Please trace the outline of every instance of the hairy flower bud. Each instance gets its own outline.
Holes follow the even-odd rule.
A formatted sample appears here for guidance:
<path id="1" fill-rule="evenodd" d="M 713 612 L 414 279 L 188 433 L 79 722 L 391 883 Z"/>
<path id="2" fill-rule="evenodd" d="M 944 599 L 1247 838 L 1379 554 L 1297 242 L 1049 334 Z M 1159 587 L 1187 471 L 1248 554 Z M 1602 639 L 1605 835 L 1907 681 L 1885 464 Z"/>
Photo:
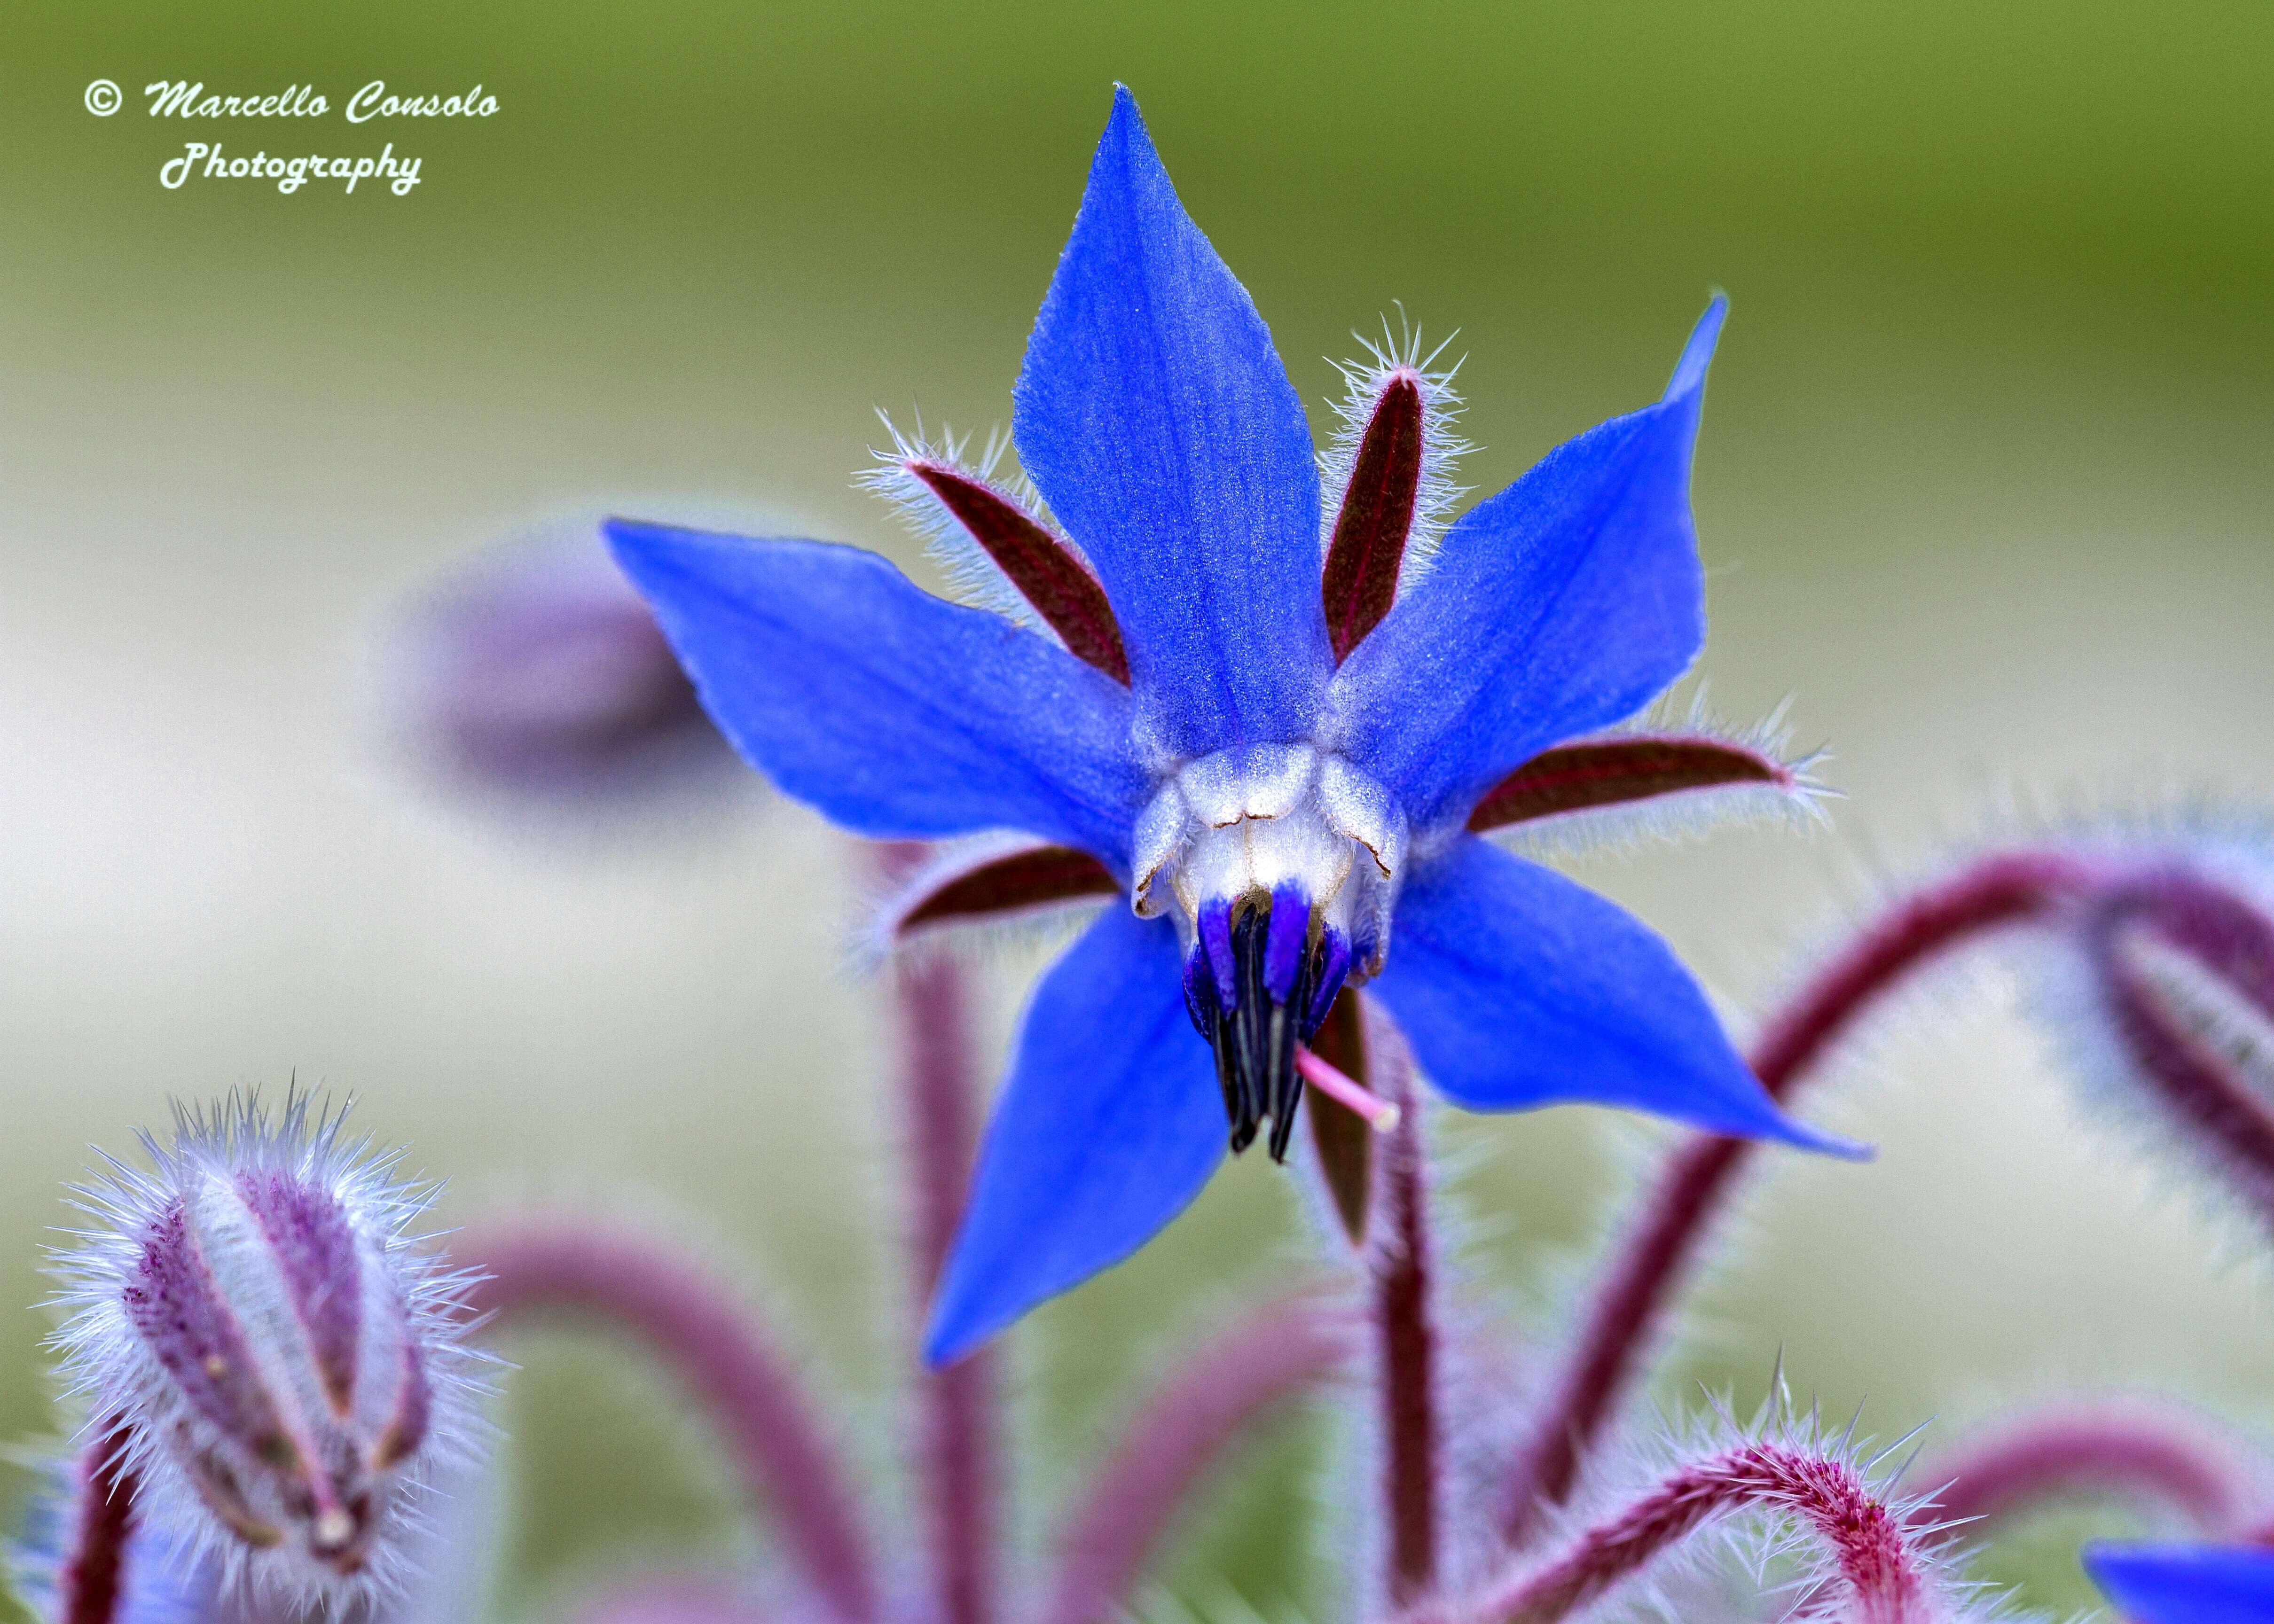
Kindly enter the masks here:
<path id="1" fill-rule="evenodd" d="M 2120 1093 L 2150 1107 L 2150 1120 L 2244 1200 L 2263 1222 L 2274 1226 L 2274 907 L 2269 907 L 2263 864 L 2233 851 L 2210 847 L 2167 861 L 2142 863 L 2104 884 L 2085 913 L 2083 936 L 2093 1019 L 2084 1030 L 2103 1071 L 2115 1073 Z"/>
<path id="2" fill-rule="evenodd" d="M 139 1483 L 141 1507 L 151 1523 L 281 1598 L 354 1599 L 400 1586 L 433 1468 L 464 1455 L 474 1431 L 468 1354 L 457 1342 L 459 1281 L 407 1232 L 433 1192 L 395 1179 L 394 1155 L 371 1155 L 368 1139 L 343 1143 L 339 1116 L 312 1116 L 305 1098 L 291 1098 L 274 1120 L 253 1099 L 233 1098 L 208 1114 L 177 1107 L 173 1143 L 142 1137 L 154 1167 L 147 1174 L 109 1158 L 109 1178 L 74 1189 L 78 1206 L 100 1222 L 56 1258 L 60 1304 L 72 1311 L 56 1338 L 69 1377 L 101 1415 L 121 1417 L 127 1432 L 124 1459 Z"/>
<path id="3" fill-rule="evenodd" d="M 403 726 L 411 747 L 428 760 L 436 776 L 459 787 L 535 803 L 630 802 L 733 784 L 733 757 L 709 720 L 646 605 L 584 530 L 562 530 L 500 547 L 454 573 L 412 607 L 397 636 Z"/>

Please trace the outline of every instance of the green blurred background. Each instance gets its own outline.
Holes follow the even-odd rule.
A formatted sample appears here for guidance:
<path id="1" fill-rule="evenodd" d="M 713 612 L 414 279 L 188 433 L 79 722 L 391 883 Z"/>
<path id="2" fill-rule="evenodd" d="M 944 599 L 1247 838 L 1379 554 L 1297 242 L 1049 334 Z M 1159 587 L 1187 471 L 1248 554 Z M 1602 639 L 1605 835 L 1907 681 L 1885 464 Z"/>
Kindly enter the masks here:
<path id="1" fill-rule="evenodd" d="M 1008 389 L 1117 79 L 1133 86 L 1188 206 L 1254 293 L 1309 401 L 1394 301 L 1467 356 L 1467 484 L 1495 489 L 1559 440 L 1653 396 L 1710 288 L 1733 295 L 1697 473 L 1716 705 L 1747 720 L 1793 693 L 1801 742 L 1834 747 L 1834 834 L 1747 833 L 1577 868 L 1665 929 L 1742 1022 L 1884 885 L 1964 841 L 2105 808 L 2274 801 L 2274 9 L 1936 3 L 1893 4 L 736 6 L 16 7 L 0 71 L 0 1300 L 29 1303 L 58 1182 L 181 1095 L 300 1078 L 363 1096 L 362 1119 L 452 1181 L 452 1214 L 531 1195 L 621 1202 L 741 1257 L 856 1407 L 862 1447 L 888 1465 L 907 1326 L 892 1274 L 877 998 L 841 970 L 858 872 L 814 817 L 764 797 L 595 840 L 468 810 L 424 786 L 388 735 L 380 650 L 390 609 L 441 566 L 532 519 L 598 508 L 706 510 L 915 554 L 889 515 L 847 486 L 885 408 L 976 428 L 1008 418 Z M 1889 1436 L 1936 1415 L 1946 1439 L 2008 1397 L 2064 1383 L 2164 1389 L 2269 1424 L 2270 1278 L 2245 1237 L 2082 1111 L 1999 974 L 1961 976 L 1885 1026 L 1815 1114 L 1883 1147 L 1868 1168 L 1776 1161 L 1660 1390 L 1678 1405 L 1698 1378 L 1757 1398 L 1781 1345 L 1794 1385 Z M 719 1470 L 654 1378 L 610 1347 L 520 1341 L 507 1605 L 538 1613 L 610 1563 L 733 1550 Z M 1282 1177 L 1243 1163 L 1141 1259 L 1038 1316 L 1014 1354 L 1035 1450 L 1025 1538 L 1174 1334 L 1288 1269 L 1301 1229 Z M 1559 1284 L 1615 1207 L 1638 1131 L 1555 1111 L 1448 1130 L 1467 1157 L 1473 1270 L 1552 1338 Z M 137 91 L 161 77 L 228 92 L 490 89 L 498 116 L 453 124 L 307 122 L 335 149 L 422 156 L 414 193 L 155 178 L 187 139 L 322 148 L 278 124 L 154 122 Z M 1335 1455 L 1298 1423 L 1194 1521 L 1160 1578 L 1190 1605 L 1335 1613 L 1328 1538 L 1307 1530 Z M 2067 1549 L 2107 1515 L 2017 1530 L 1984 1566 L 2051 1608 L 2087 1603 Z M 0 1317 L 0 1434 L 42 1425 L 39 1314 Z M 998 1045 L 1035 957 L 1012 954 L 990 978 Z M 81 106 L 94 77 L 128 88 L 115 118 Z"/>

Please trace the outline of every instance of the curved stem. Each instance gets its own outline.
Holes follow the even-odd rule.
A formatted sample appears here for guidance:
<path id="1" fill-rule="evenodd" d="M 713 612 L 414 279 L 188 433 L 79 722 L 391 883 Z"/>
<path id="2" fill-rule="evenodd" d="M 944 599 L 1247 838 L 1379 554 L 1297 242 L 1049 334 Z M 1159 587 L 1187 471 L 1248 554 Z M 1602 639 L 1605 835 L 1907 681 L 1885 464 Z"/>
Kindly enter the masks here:
<path id="1" fill-rule="evenodd" d="M 1948 1520 L 1992 1519 L 2021 1513 L 2057 1500 L 2090 1496 L 2165 1505 L 2180 1513 L 2207 1537 L 2228 1535 L 2260 1497 L 2256 1481 L 2236 1448 L 2191 1413 L 2174 1407 L 2127 1402 L 2063 1405 L 2002 1426 L 1938 1462 L 1923 1480 L 1947 1480 L 1936 1500 L 1938 1513 Z"/>
<path id="2" fill-rule="evenodd" d="M 1439 1330 L 1434 1307 L 1435 1258 L 1429 1210 L 1428 1169 L 1421 1136 L 1420 1107 L 1411 1058 L 1401 1033 L 1372 999 L 1365 999 L 1365 1041 L 1371 1090 L 1398 1111 L 1396 1125 L 1379 1134 L 1374 1162 L 1374 1191 L 1366 1254 L 1373 1290 L 1390 1600 L 1404 1606 L 1429 1593 L 1437 1581 L 1442 1470 Z"/>
<path id="3" fill-rule="evenodd" d="M 68 1468 L 68 1503 L 62 1509 L 64 1548 L 57 1553 L 53 1572 L 53 1615 L 59 1624 L 110 1624 L 124 1614 L 126 1598 L 126 1553 L 136 1522 L 139 1479 L 127 1458 L 132 1430 L 124 1419 L 107 1423 Z"/>
<path id="4" fill-rule="evenodd" d="M 1467 1603 L 1427 1614 L 1430 1624 L 1556 1624 L 1710 1522 L 1745 1510 L 1769 1507 L 1800 1517 L 1827 1546 L 1834 1573 L 1853 1598 L 1839 1616 L 1856 1624 L 1922 1624 L 1933 1616 L 1924 1562 L 1901 1518 L 1873 1492 L 1861 1472 L 1848 1462 L 1757 1441 L 1692 1463 L 1671 1474 L 1647 1495 L 1580 1534 L 1565 1550 L 1541 1564 L 1519 1568 Z"/>
<path id="5" fill-rule="evenodd" d="M 1618 1251 L 1599 1274 L 1576 1343 L 1509 1485 L 1504 1525 L 1511 1543 L 1524 1538 L 1540 1513 L 1569 1494 L 1585 1453 L 1608 1417 L 1676 1285 L 1685 1275 L 1706 1229 L 1756 1147 L 1751 1141 L 1701 1133 L 1690 1139 L 1667 1159 Z M 2095 871 L 2060 853 L 2025 851 L 1992 856 L 1905 899 L 1864 933 L 1767 1024 L 1754 1049 L 1752 1066 L 1773 1096 L 1788 1100 L 1856 1020 L 1915 972 L 1993 930 L 2037 921 L 2072 902 L 2090 886 Z"/>
<path id="6" fill-rule="evenodd" d="M 1139 1405 L 1069 1520 L 1040 1624 L 1102 1624 L 1122 1618 L 1147 1560 L 1207 1471 L 1250 1425 L 1286 1400 L 1346 1369 L 1354 1357 L 1357 1323 L 1351 1312 L 1309 1296 L 1294 1296 L 1251 1313 L 1178 1361 L 1172 1372 Z"/>
<path id="7" fill-rule="evenodd" d="M 462 1233 L 452 1249 L 455 1260 L 486 1274 L 470 1292 L 470 1306 L 501 1324 L 545 1311 L 568 1311 L 610 1321 L 639 1335 L 710 1406 L 749 1492 L 780 1520 L 790 1552 L 812 1588 L 843 1619 L 860 1624 L 877 1617 L 878 1599 L 870 1542 L 847 1471 L 820 1419 L 764 1327 L 713 1280 L 674 1252 L 605 1227 L 561 1217 L 528 1219 Z"/>
<path id="8" fill-rule="evenodd" d="M 899 1090 L 912 1190 L 908 1244 L 915 1302 L 912 1325 L 921 1326 L 960 1223 L 975 1154 L 980 1102 L 966 973 L 960 964 L 937 955 L 893 966 L 891 975 L 899 1019 Z M 1000 1426 L 997 1368 L 993 1354 L 983 1350 L 943 1370 L 924 1370 L 919 1377 L 921 1483 L 942 1624 L 985 1624 L 996 1606 Z M 925 847 L 904 845 L 884 847 L 881 861 L 888 878 L 902 878 L 926 860 Z"/>

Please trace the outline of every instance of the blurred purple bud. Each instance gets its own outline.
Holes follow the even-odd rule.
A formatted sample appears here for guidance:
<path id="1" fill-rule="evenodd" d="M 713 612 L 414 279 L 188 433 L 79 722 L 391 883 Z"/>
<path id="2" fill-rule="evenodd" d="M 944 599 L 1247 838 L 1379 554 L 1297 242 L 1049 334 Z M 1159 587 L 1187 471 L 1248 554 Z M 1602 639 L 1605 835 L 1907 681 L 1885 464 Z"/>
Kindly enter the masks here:
<path id="1" fill-rule="evenodd" d="M 2210 861 L 2138 871 L 2106 889 L 2087 920 L 2085 936 L 2093 1001 L 2101 1013 L 2100 1031 L 2113 1044 L 2120 1075 L 2154 1109 L 2156 1120 L 2247 1201 L 2262 1222 L 2274 1227 L 2274 914 L 2244 872 Z"/>
<path id="2" fill-rule="evenodd" d="M 596 797 L 626 802 L 735 784 L 743 777 L 729 748 L 714 729 L 646 604 L 619 572 L 591 526 L 502 545 L 448 576 L 410 608 L 399 635 L 403 722 L 413 747 L 443 778 L 463 788 L 542 801 Z"/>
<path id="3" fill-rule="evenodd" d="M 433 1192 L 395 1177 L 395 1154 L 372 1155 L 368 1139 L 343 1142 L 339 1116 L 312 1116 L 305 1097 L 290 1097 L 275 1120 L 252 1099 L 234 1097 L 210 1114 L 177 1108 L 172 1144 L 142 1137 L 154 1168 L 147 1173 L 110 1158 L 108 1179 L 74 1188 L 78 1207 L 98 1222 L 54 1261 L 69 1317 L 56 1338 L 73 1387 L 90 1395 L 96 1414 L 124 1418 L 124 1466 L 141 1481 L 138 1513 L 189 1552 L 260 1592 L 295 1604 L 360 1605 L 400 1590 L 410 1575 L 407 1547 L 426 1518 L 434 1470 L 468 1458 L 478 1433 L 470 1354 L 457 1342 L 463 1282 L 408 1232 Z"/>

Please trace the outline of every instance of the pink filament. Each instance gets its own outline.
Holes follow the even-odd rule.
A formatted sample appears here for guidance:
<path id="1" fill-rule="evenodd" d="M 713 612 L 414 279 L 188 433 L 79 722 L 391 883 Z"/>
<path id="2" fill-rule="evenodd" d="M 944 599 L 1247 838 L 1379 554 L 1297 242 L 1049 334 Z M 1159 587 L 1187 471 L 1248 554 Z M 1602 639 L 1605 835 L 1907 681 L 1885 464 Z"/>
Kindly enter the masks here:
<path id="1" fill-rule="evenodd" d="M 1397 1127 L 1402 1115 L 1399 1106 L 1377 1095 L 1308 1049 L 1298 1048 L 1295 1067 L 1306 1082 L 1367 1122 L 1377 1132 L 1387 1132 Z"/>

